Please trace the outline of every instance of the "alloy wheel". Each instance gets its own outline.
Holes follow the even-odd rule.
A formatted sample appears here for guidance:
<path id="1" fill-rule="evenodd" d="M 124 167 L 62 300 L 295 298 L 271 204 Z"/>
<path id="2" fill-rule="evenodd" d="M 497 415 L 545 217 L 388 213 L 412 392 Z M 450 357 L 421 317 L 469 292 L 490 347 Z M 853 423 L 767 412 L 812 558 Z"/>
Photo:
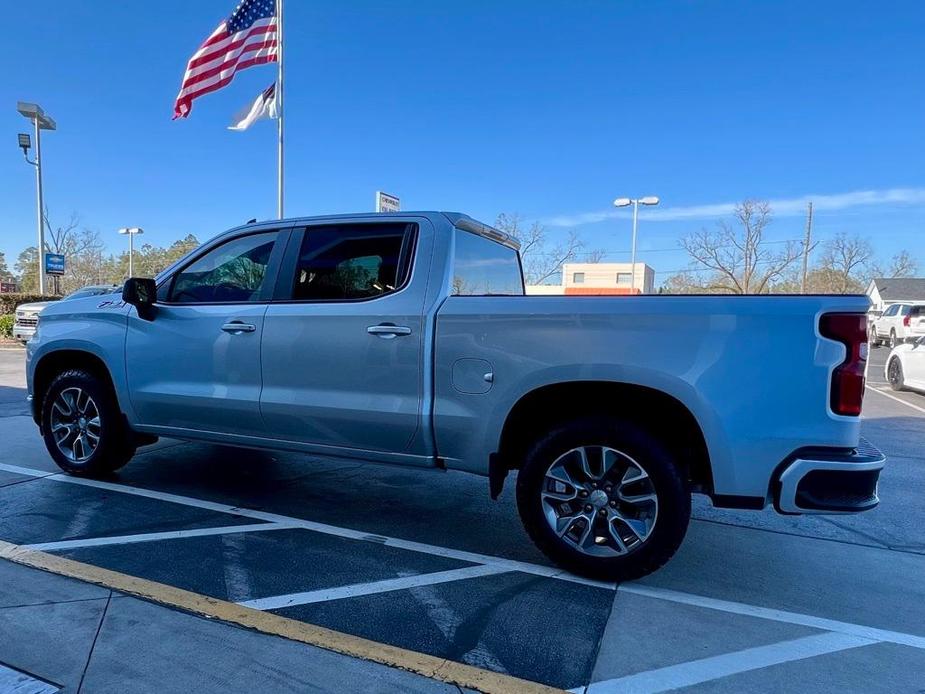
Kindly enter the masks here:
<path id="1" fill-rule="evenodd" d="M 653 532 L 658 514 L 658 500 L 653 483 L 643 466 L 624 452 L 606 446 L 584 446 L 572 449 L 557 458 L 550 466 L 545 475 L 541 496 L 543 512 L 552 530 L 566 543 L 585 554 L 598 557 L 621 556 L 639 549 Z"/>
<path id="2" fill-rule="evenodd" d="M 57 396 L 52 404 L 50 416 L 50 429 L 56 445 L 60 452 L 70 461 L 80 463 L 87 461 L 93 454 L 99 445 L 101 433 L 101 422 L 98 408 L 91 396 L 80 387 L 70 387 L 62 390 Z"/>
<path id="3" fill-rule="evenodd" d="M 901 365 L 898 358 L 893 358 L 890 362 L 888 369 L 888 378 L 891 385 L 898 386 L 901 384 Z"/>

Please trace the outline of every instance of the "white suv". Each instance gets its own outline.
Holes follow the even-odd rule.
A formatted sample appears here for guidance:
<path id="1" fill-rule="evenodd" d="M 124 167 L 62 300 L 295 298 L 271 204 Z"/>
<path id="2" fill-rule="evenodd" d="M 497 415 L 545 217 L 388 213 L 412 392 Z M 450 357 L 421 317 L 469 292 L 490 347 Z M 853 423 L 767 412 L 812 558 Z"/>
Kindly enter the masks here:
<path id="1" fill-rule="evenodd" d="M 887 342 L 891 348 L 902 342 L 925 335 L 925 303 L 897 303 L 889 306 L 883 311 L 882 315 L 873 322 L 873 328 L 871 332 L 871 341 L 874 347 Z"/>

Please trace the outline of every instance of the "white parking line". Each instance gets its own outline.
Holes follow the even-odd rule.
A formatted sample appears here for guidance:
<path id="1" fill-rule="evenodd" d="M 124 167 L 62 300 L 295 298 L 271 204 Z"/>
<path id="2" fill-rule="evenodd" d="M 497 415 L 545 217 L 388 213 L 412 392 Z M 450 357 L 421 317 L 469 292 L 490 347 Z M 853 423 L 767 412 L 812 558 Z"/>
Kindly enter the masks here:
<path id="1" fill-rule="evenodd" d="M 443 547 L 370 533 L 267 512 L 254 510 L 147 489 L 90 479 L 57 474 L 50 475 L 45 471 L 0 463 L 0 470 L 41 478 L 47 481 L 65 483 L 96 488 L 244 517 L 271 523 L 290 524 L 294 527 L 339 537 L 388 546 L 436 556 L 440 556 L 476 564 L 488 564 L 519 572 L 613 590 L 617 587 L 611 582 L 596 581 L 571 574 L 556 567 L 540 565 L 471 552 Z"/>
<path id="2" fill-rule="evenodd" d="M 881 395 L 904 405 L 914 410 L 925 413 L 925 408 L 906 401 L 898 397 L 873 386 L 867 385 L 866 388 Z"/>
<path id="3" fill-rule="evenodd" d="M 53 694 L 61 690 L 57 687 L 32 677 L 22 672 L 4 666 L 0 663 L 0 691 L 15 694 Z"/>
<path id="4" fill-rule="evenodd" d="M 507 568 L 497 565 L 478 565 L 457 569 L 423 574 L 351 585 L 269 597 L 239 602 L 240 605 L 260 610 L 270 610 L 293 606 L 336 600 L 399 590 L 509 572 Z"/>
<path id="5" fill-rule="evenodd" d="M 619 678 L 590 684 L 586 689 L 587 694 L 653 694 L 695 685 L 728 676 L 772 666 L 873 644 L 875 641 L 839 633 L 825 633 L 743 650 L 656 669 Z"/>
<path id="6" fill-rule="evenodd" d="M 117 536 L 97 537 L 24 545 L 26 548 L 43 551 L 51 551 L 78 548 L 129 544 L 147 542 L 243 533 L 271 531 L 298 528 L 294 523 L 261 523 L 194 529 L 181 530 Z"/>
<path id="7" fill-rule="evenodd" d="M 925 650 L 925 637 L 833 620 L 804 614 L 701 596 L 663 588 L 651 587 L 638 584 L 623 584 L 618 588 L 618 592 L 628 593 L 736 614 L 761 618 L 809 627 L 873 641 L 889 642 Z"/>

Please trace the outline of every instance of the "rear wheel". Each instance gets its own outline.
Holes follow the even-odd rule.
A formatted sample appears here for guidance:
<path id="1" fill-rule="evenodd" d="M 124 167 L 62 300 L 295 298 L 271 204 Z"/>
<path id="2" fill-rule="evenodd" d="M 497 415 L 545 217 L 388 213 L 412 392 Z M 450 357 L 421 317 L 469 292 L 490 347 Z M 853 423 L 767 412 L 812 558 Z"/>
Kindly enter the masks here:
<path id="1" fill-rule="evenodd" d="M 893 357 L 890 361 L 887 370 L 887 375 L 891 388 L 896 391 L 900 391 L 904 389 L 904 378 L 901 361 L 898 357 Z"/>
<path id="2" fill-rule="evenodd" d="M 58 466 L 68 473 L 91 476 L 113 472 L 126 464 L 134 454 L 135 448 L 109 384 L 90 372 L 80 369 L 64 371 L 52 381 L 43 400 L 42 413 L 43 435 L 46 447 Z"/>
<path id="3" fill-rule="evenodd" d="M 897 343 L 897 339 L 895 329 L 891 329 L 889 339 L 889 345 L 891 349 L 896 347 Z"/>
<path id="4" fill-rule="evenodd" d="M 690 492 L 674 457 L 661 442 L 636 423 L 619 419 L 593 417 L 573 421 L 556 429 L 536 442 L 528 453 L 517 480 L 518 508 L 526 530 L 538 547 L 554 562 L 574 573 L 609 581 L 631 580 L 655 571 L 671 558 L 684 538 L 690 517 Z"/>

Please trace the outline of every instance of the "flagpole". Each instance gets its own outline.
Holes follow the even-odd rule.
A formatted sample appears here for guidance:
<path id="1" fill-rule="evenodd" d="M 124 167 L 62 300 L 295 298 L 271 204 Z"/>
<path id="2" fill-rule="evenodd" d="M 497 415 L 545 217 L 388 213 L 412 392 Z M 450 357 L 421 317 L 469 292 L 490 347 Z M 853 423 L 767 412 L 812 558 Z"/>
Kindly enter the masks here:
<path id="1" fill-rule="evenodd" d="M 277 14 L 277 47 L 278 75 L 276 87 L 276 99 L 278 127 L 278 207 L 278 218 L 282 219 L 284 215 L 284 120 L 283 97 L 284 56 L 283 49 L 283 0 L 276 0 Z"/>

